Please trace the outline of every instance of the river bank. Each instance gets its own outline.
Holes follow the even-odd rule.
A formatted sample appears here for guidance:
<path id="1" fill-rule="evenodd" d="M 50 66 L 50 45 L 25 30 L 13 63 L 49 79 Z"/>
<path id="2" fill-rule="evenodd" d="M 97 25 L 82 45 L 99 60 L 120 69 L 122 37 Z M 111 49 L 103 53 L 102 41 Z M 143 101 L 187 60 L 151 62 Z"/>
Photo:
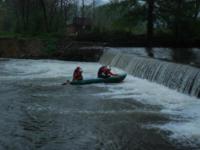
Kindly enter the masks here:
<path id="1" fill-rule="evenodd" d="M 100 57 L 103 52 L 103 49 L 104 43 L 90 42 L 86 42 L 70 41 L 63 39 L 60 40 L 56 39 L 28 39 L 6 38 L 0 38 L 0 57 L 5 58 L 17 58 L 44 59 L 56 59 L 74 61 L 98 61 Z"/>
<path id="2" fill-rule="evenodd" d="M 148 48 L 150 43 L 154 47 L 170 48 L 169 47 L 173 48 L 175 60 L 178 59 L 186 54 L 186 56 L 191 56 L 187 54 L 189 50 L 181 50 L 180 52 L 181 47 L 188 48 L 193 46 L 200 47 L 197 43 L 199 42 L 192 43 L 190 42 L 182 42 L 182 44 L 176 41 L 167 40 L 157 39 L 152 40 L 151 43 L 146 42 L 144 37 L 139 38 L 135 38 L 135 40 L 129 41 L 121 41 L 115 40 L 117 41 L 107 40 L 104 41 L 100 38 L 99 41 L 95 41 L 95 37 L 93 40 L 87 37 L 84 39 L 80 37 L 76 39 L 71 39 L 66 37 L 60 38 L 57 37 L 53 38 L 21 38 L 9 37 L 5 38 L 1 37 L 0 40 L 0 57 L 5 58 L 12 58 L 47 59 L 54 59 L 74 61 L 87 61 L 94 62 L 98 61 L 103 52 L 106 47 L 111 47 L 122 48 L 129 47 L 138 48 L 136 47 L 144 48 L 146 47 L 149 53 L 149 57 L 153 57 L 152 50 Z M 182 60 L 178 60 L 177 62 L 182 62 Z"/>

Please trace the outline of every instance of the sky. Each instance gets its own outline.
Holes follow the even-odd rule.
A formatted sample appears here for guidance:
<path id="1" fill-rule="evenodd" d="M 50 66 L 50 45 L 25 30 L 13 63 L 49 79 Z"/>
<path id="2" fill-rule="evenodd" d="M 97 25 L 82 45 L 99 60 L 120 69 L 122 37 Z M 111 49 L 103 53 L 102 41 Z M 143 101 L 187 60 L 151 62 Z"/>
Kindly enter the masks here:
<path id="1" fill-rule="evenodd" d="M 109 2 L 109 0 L 96 0 L 96 4 L 99 5 L 101 5 Z"/>
<path id="2" fill-rule="evenodd" d="M 102 5 L 107 3 L 111 0 L 95 0 L 96 7 L 97 6 Z M 93 0 L 86 0 L 84 1 L 85 3 L 86 6 L 88 3 L 88 5 L 92 4 Z M 79 5 L 82 5 L 82 0 L 78 0 Z"/>
<path id="3" fill-rule="evenodd" d="M 98 3 L 106 3 L 110 1 L 108 0 L 96 0 L 100 2 Z"/>

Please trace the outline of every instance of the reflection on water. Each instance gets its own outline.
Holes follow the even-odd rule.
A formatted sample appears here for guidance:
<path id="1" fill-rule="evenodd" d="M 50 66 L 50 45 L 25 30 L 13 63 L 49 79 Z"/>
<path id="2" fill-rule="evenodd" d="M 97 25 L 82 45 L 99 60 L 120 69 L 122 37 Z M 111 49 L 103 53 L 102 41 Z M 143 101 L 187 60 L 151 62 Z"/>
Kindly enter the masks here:
<path id="1" fill-rule="evenodd" d="M 149 124 L 164 124 L 170 121 L 169 115 L 160 113 L 162 106 L 144 104 L 132 98 L 118 98 L 122 93 L 113 98 L 106 96 L 100 94 L 109 92 L 109 87 L 114 85 L 103 85 L 67 86 L 60 86 L 65 79 L 65 75 L 69 76 L 77 64 L 74 62 L 50 61 L 13 60 L 0 64 L 2 74 L 0 76 L 0 107 L 1 111 L 0 124 L 0 149 L 5 150 L 33 150 L 37 149 L 42 150 L 124 150 L 129 149 L 152 150 L 165 150 L 188 149 L 187 146 L 180 145 L 180 148 L 168 138 L 169 132 L 161 131 L 158 129 L 146 128 L 145 126 Z M 82 68 L 84 68 L 86 73 L 90 75 L 96 75 L 95 71 L 99 68 L 99 64 L 82 63 Z M 17 67 L 19 63 L 27 67 Z M 135 91 L 135 94 L 141 95 L 141 92 Z M 20 73 L 16 72 L 17 69 Z M 121 86 L 118 90 L 122 89 Z M 47 71 L 42 71 L 46 69 Z"/>

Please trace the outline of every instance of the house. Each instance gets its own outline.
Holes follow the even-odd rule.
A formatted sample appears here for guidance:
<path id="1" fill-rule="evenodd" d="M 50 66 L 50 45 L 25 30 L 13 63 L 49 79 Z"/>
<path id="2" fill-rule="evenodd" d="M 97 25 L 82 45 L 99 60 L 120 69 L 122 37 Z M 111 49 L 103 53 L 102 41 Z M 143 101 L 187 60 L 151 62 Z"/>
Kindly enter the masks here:
<path id="1" fill-rule="evenodd" d="M 86 17 L 74 17 L 72 23 L 68 24 L 67 27 L 67 33 L 71 35 L 76 35 L 80 33 L 81 32 L 90 31 L 91 27 L 92 24 L 91 19 L 90 19 Z"/>

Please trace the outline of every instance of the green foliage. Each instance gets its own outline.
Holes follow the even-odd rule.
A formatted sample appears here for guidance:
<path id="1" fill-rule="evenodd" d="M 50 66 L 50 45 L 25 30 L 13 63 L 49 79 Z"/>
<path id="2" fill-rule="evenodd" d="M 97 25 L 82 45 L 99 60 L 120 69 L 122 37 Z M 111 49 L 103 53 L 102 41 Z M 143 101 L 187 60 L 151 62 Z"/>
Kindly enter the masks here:
<path id="1" fill-rule="evenodd" d="M 145 17 L 145 7 L 139 3 L 138 2 L 137 0 L 133 0 L 131 1 L 127 0 L 119 3 L 116 2 L 105 5 L 102 6 L 97 9 L 97 16 L 95 22 L 95 26 L 101 30 L 102 32 L 105 31 L 111 31 L 109 32 L 118 31 L 129 32 L 133 34 L 140 34 L 144 33 L 145 29 L 145 26 L 144 26 L 146 18 Z"/>
<path id="2" fill-rule="evenodd" d="M 11 32 L 0 32 L 0 38 L 16 38 L 20 37 L 20 34 L 15 33 Z"/>
<path id="3" fill-rule="evenodd" d="M 60 32 L 60 31 L 65 29 L 67 20 L 71 19 L 73 16 L 70 14 L 75 11 L 73 1 L 64 0 L 60 1 L 56 0 L 8 0 L 4 1 L 0 1 L 0 31 L 7 31 L 14 32 L 22 34 L 29 34 L 34 35 L 46 32 L 49 33 Z"/>
<path id="4" fill-rule="evenodd" d="M 154 13 L 153 11 L 154 18 L 153 23 L 155 36 L 170 37 L 178 39 L 200 39 L 200 0 L 126 0 L 111 0 L 111 2 L 106 4 L 94 7 L 92 4 L 85 6 L 85 17 L 88 17 L 92 19 L 92 30 L 88 33 L 94 35 L 98 38 L 105 35 L 113 35 L 112 38 L 119 33 L 126 36 L 128 34 L 137 35 L 146 34 L 148 21 L 147 17 L 149 13 L 148 10 L 148 2 L 154 1 Z M 4 1 L 0 0 L 0 36 L 9 37 L 26 38 L 55 39 L 65 35 L 66 25 L 72 23 L 74 16 L 81 16 L 81 7 L 76 2 L 76 0 L 62 0 L 63 4 L 62 6 L 59 0 L 8 0 Z M 52 41 L 48 44 L 47 49 L 55 49 L 53 42 Z"/>
<path id="5" fill-rule="evenodd" d="M 200 27 L 199 23 L 200 19 L 200 1 L 196 0 L 154 0 L 154 13 L 153 11 L 154 19 L 154 28 L 155 32 L 154 32 L 156 36 L 161 36 L 172 37 L 178 39 L 184 39 L 193 38 L 195 39 L 200 38 L 200 34 L 199 33 Z M 95 26 L 102 32 L 109 32 L 118 31 L 129 32 L 136 35 L 139 34 L 145 34 L 146 32 L 147 17 L 148 9 L 147 5 L 149 1 L 145 0 L 134 0 L 132 1 L 128 0 L 124 0 L 119 2 L 115 1 L 111 3 L 102 6 L 97 9 L 97 16 L 95 22 Z"/>
<path id="6" fill-rule="evenodd" d="M 200 4 L 199 2 L 194 0 L 189 1 L 185 0 L 178 0 L 174 1 L 168 0 L 162 1 L 164 0 L 157 0 L 157 5 L 159 6 L 156 10 L 156 18 L 159 23 L 161 28 L 168 30 L 171 30 L 173 34 L 176 38 L 189 38 L 193 36 L 196 32 L 197 29 L 195 29 L 198 24 L 198 19 L 199 21 L 198 15 L 200 11 Z"/>
<path id="7" fill-rule="evenodd" d="M 43 51 L 49 54 L 51 54 L 55 52 L 57 48 L 56 44 L 57 46 L 57 39 L 46 39 L 44 40 L 43 40 L 45 44 L 44 45 L 46 46 L 43 47 Z"/>

